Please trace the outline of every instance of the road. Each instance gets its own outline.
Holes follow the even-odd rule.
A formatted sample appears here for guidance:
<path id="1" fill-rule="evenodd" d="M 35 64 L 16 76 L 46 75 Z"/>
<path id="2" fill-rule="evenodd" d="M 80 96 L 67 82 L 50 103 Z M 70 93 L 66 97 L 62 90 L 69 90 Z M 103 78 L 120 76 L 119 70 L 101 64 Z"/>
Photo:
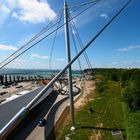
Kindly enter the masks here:
<path id="1" fill-rule="evenodd" d="M 56 139 L 54 127 L 58 119 L 59 119 L 66 107 L 69 103 L 69 96 L 67 95 L 61 95 L 55 92 L 52 93 L 54 94 L 51 94 L 43 101 L 34 108 L 26 117 L 20 124 L 12 133 L 6 140 L 27 140 L 45 140 L 46 138 L 49 140 Z M 40 127 L 39 128 L 38 123 L 42 118 L 44 118 L 46 119 L 46 123 L 44 127 Z M 80 93 L 80 89 L 77 88 L 77 90 L 75 90 L 74 94 L 77 95 Z"/>
<path id="2" fill-rule="evenodd" d="M 39 104 L 28 113 L 26 117 L 22 120 L 19 126 L 14 129 L 10 135 L 5 139 L 8 140 L 23 140 L 28 139 L 28 138 L 32 133 L 36 127 L 41 129 L 41 128 L 43 129 L 44 127 L 38 127 L 38 122 L 44 118 L 49 111 L 51 107 L 52 107 L 58 96 L 58 94 L 56 93 L 52 94 L 51 94 L 46 98 Z M 39 130 L 39 132 L 34 134 L 37 139 L 43 139 L 43 136 L 42 138 L 40 137 L 39 136 L 41 132 Z M 47 129 L 47 131 L 50 131 L 50 129 Z M 53 119 L 52 117 L 51 119 Z"/>
<path id="3" fill-rule="evenodd" d="M 51 132 L 55 138 L 54 128 L 53 130 L 54 126 L 55 122 L 56 122 L 65 108 L 65 106 L 68 104 L 64 102 L 70 100 L 66 100 L 69 98 L 68 95 L 62 96 L 64 95 L 58 95 L 58 93 L 54 92 L 51 93 L 53 94 L 46 95 L 40 103 L 33 108 L 21 122 L 12 132 L 6 139 L 7 140 L 19 140 L 17 139 L 23 140 L 27 139 L 28 140 L 33 140 L 44 139 L 49 136 L 50 132 Z M 48 121 L 47 122 L 45 125 L 45 127 L 38 127 L 38 122 L 43 118 L 44 118 Z M 73 93 L 76 95 L 80 92 L 78 91 Z M 42 89 L 40 89 L 36 90 L 37 94 L 39 91 L 37 91 Z M 47 117 L 46 119 L 46 114 L 48 114 Z M 51 138 L 52 140 L 52 135 Z M 45 98 L 46 97 L 48 98 Z"/>
<path id="4" fill-rule="evenodd" d="M 44 86 L 41 87 L 33 91 L 29 92 L 29 93 L 22 96 L 6 103 L 0 105 L 0 130 L 6 123 L 7 125 L 7 121 L 8 123 L 10 119 L 11 121 L 11 119 L 20 109 L 28 104 L 38 93 L 42 90 Z M 52 88 L 49 89 L 51 90 L 47 90 L 49 91 L 45 93 L 35 105 L 36 105 L 42 101 L 44 99 L 52 92 Z"/>

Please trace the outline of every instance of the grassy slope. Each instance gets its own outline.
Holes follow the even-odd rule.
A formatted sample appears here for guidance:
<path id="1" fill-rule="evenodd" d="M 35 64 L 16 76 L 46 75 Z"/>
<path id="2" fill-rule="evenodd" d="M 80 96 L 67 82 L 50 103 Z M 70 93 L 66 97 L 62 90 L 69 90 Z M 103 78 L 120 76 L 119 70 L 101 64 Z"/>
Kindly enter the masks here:
<path id="1" fill-rule="evenodd" d="M 127 140 L 140 140 L 140 111 L 137 111 L 133 113 L 132 111 L 131 113 L 127 111 L 129 110 L 126 106 L 125 104 L 124 106 L 124 111 L 126 112 L 125 116 L 125 120 L 127 132 Z"/>
<path id="2" fill-rule="evenodd" d="M 120 129 L 124 129 L 124 120 L 122 108 L 122 104 L 120 100 L 121 96 L 121 90 L 119 84 L 115 82 L 110 81 L 109 83 L 108 81 L 108 89 L 107 89 L 101 94 L 96 93 L 96 98 L 94 94 L 94 96 L 95 100 L 90 101 L 88 106 L 87 104 L 81 111 L 77 113 L 75 117 L 76 127 L 76 133 L 74 134 L 70 134 L 69 128 L 70 130 L 70 125 L 68 124 L 64 131 L 63 135 L 61 139 L 63 139 L 65 135 L 69 133 L 72 139 L 73 140 L 88 140 L 93 132 L 93 134 L 94 135 L 95 134 L 100 130 L 102 139 L 105 140 L 116 140 L 116 138 L 113 138 L 111 134 L 112 129 L 116 128 Z M 91 114 L 88 110 L 89 110 L 89 104 L 95 111 L 95 112 Z M 90 98 L 92 98 L 92 93 L 91 96 Z M 101 129 L 98 128 L 102 127 L 101 128 Z M 125 131 L 122 132 L 125 133 Z"/>

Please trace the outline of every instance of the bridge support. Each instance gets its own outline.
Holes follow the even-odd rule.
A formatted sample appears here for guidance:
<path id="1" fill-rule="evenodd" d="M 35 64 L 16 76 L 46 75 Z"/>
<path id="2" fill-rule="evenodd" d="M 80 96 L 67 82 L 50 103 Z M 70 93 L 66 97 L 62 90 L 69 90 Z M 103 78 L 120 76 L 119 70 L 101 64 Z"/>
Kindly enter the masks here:
<path id="1" fill-rule="evenodd" d="M 71 58 L 70 47 L 69 32 L 68 17 L 68 7 L 66 1 L 67 0 L 64 0 L 64 20 L 65 28 L 64 26 L 65 30 L 65 39 L 66 45 L 67 59 L 68 63 L 71 62 Z M 72 125 L 71 130 L 73 131 L 75 130 L 74 117 L 74 108 L 73 93 L 73 88 L 72 81 L 72 77 L 71 64 L 68 69 L 68 88 L 70 100 L 70 110 Z"/>

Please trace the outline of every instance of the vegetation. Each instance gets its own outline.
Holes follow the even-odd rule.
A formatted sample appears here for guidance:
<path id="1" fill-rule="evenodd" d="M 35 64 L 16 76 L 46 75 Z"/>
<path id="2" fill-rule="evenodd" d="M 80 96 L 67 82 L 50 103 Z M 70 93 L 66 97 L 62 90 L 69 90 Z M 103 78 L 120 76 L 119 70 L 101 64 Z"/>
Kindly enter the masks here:
<path id="1" fill-rule="evenodd" d="M 120 83 L 122 88 L 122 98 L 124 109 L 125 122 L 127 133 L 127 139 L 130 140 L 139 140 L 140 138 L 140 69 L 131 69 L 127 70 L 119 69 L 110 69 L 108 70 L 104 69 L 95 70 L 97 71 L 97 73 L 104 75 L 105 79 L 110 80 L 116 81 Z M 104 86 L 105 85 L 102 85 L 103 82 L 101 82 L 101 87 L 98 85 L 97 84 L 97 88 L 98 92 L 102 91 Z M 98 89 L 98 87 L 99 87 L 101 88 Z"/>
<path id="2" fill-rule="evenodd" d="M 96 70 L 92 70 L 92 75 L 93 73 L 97 80 L 96 88 L 96 92 L 94 96 L 94 100 L 90 100 L 89 102 L 80 112 L 76 113 L 75 119 L 76 121 L 76 127 L 77 129 L 75 134 L 71 134 L 69 128 L 70 128 L 70 124 L 68 124 L 64 130 L 64 132 L 62 138 L 63 139 L 65 135 L 69 134 L 72 140 L 87 140 L 91 137 L 96 138 L 97 134 L 100 139 L 111 140 L 117 140 L 117 138 L 112 137 L 111 133 L 113 129 L 121 130 L 123 135 L 124 139 L 131 140 L 139 140 L 140 138 L 140 70 L 138 69 L 132 69 L 128 70 L 122 69 L 94 69 Z M 89 113 L 89 106 L 91 106 L 93 111 L 92 113 Z M 91 93 L 90 98 L 93 98 L 93 93 Z"/>
<path id="3" fill-rule="evenodd" d="M 122 82 L 123 90 L 122 89 L 123 96 L 123 100 L 125 103 L 124 109 L 125 113 L 126 122 L 127 132 L 127 139 L 130 140 L 139 140 L 140 138 L 140 70 L 136 70 L 137 69 L 133 70 L 127 71 L 123 74 L 122 78 Z"/>
<path id="4" fill-rule="evenodd" d="M 65 135 L 70 134 L 71 139 L 74 140 L 88 140 L 90 137 L 91 136 L 94 140 L 97 135 L 103 139 L 110 140 L 117 140 L 117 138 L 113 137 L 112 136 L 111 132 L 113 131 L 111 130 L 121 129 L 123 133 L 123 135 L 125 135 L 124 121 L 122 106 L 120 99 L 121 95 L 120 88 L 119 84 L 116 84 L 116 82 L 110 81 L 109 80 L 105 86 L 108 86 L 108 89 L 105 89 L 101 94 L 97 93 L 94 96 L 95 100 L 90 101 L 81 111 L 77 113 L 75 117 L 76 125 L 76 133 L 74 134 L 70 133 L 70 125 L 66 125 L 68 126 L 64 129 L 63 137 L 61 138 L 63 139 Z M 92 113 L 89 112 L 89 106 L 95 111 Z M 91 93 L 90 97 L 91 99 L 93 95 Z M 114 103 L 115 101 L 115 105 Z"/>

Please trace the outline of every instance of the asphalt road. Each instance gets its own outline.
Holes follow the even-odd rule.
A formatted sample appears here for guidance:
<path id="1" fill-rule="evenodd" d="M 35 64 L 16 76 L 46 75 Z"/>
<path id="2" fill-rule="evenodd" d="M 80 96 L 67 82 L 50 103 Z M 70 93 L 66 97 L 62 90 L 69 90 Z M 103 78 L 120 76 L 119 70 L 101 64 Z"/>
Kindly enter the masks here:
<path id="1" fill-rule="evenodd" d="M 40 91 L 44 88 L 42 87 L 39 88 L 24 95 L 20 97 L 6 103 L 0 105 L 0 129 L 2 129 L 2 127 L 10 121 L 13 116 L 14 118 L 15 113 L 16 115 L 17 113 L 20 109 L 28 104 L 39 92 Z M 47 93 L 43 95 L 40 99 L 35 105 L 36 105 L 42 101 L 44 99 L 52 92 L 52 88 L 50 88 Z"/>
<path id="2" fill-rule="evenodd" d="M 11 133 L 6 139 L 7 140 L 23 140 L 28 139 L 28 136 L 29 138 L 31 134 L 34 130 L 34 129 L 38 128 L 39 130 L 38 132 L 33 134 L 38 140 L 42 139 L 43 140 L 44 138 L 44 134 L 43 137 L 39 137 L 39 136 L 42 131 L 40 131 L 40 129 L 42 130 L 45 128 L 43 127 L 39 127 L 38 125 L 39 121 L 43 119 L 49 111 L 51 107 L 52 107 L 56 100 L 58 96 L 58 93 L 54 92 L 51 94 L 35 107 L 30 111 L 27 115 L 20 123 Z M 54 118 L 52 115 L 50 119 L 49 120 L 49 121 L 54 119 Z M 47 133 L 49 130 L 49 132 L 52 130 L 47 127 Z M 54 125 L 53 123 L 52 125 Z"/>
<path id="3" fill-rule="evenodd" d="M 62 108 L 59 108 L 63 110 L 63 107 L 65 108 L 66 107 L 62 104 L 66 102 L 69 97 L 67 96 L 58 95 L 58 93 L 56 92 L 52 92 L 52 94 L 50 94 L 39 103 L 32 109 L 30 111 L 26 116 L 19 124 L 10 134 L 6 139 L 7 140 L 33 140 L 46 139 L 46 138 L 51 140 L 53 139 L 55 140 L 55 132 L 54 128 L 56 113 L 57 115 L 57 117 L 62 113 L 57 109 L 61 106 Z M 44 117 L 46 120 L 45 126 L 44 127 L 40 127 L 38 126 L 38 122 L 43 119 Z M 75 94 L 76 96 L 79 92 L 79 89 L 78 91 L 76 90 Z M 61 113 L 59 114 L 58 114 L 59 112 Z M 56 111 L 58 110 L 58 112 Z M 47 113 L 47 117 L 46 115 Z"/>

